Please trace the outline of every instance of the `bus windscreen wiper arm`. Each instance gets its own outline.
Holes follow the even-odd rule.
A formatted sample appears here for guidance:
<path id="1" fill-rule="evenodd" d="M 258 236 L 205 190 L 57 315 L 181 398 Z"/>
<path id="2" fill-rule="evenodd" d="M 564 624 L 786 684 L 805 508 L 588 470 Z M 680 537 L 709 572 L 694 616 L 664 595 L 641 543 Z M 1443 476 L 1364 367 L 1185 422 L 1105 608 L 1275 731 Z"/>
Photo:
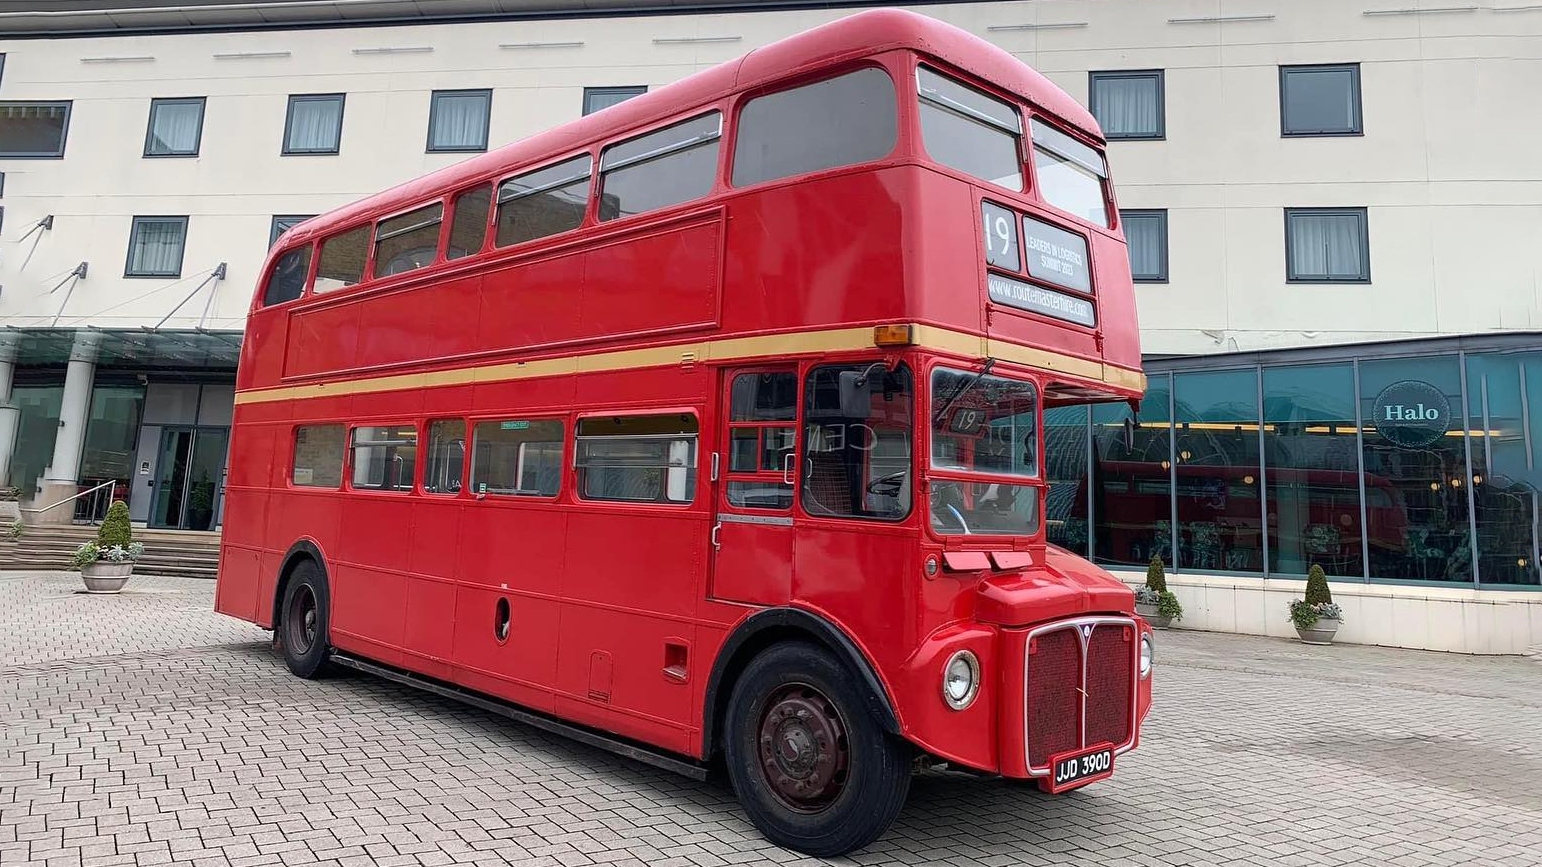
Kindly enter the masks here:
<path id="1" fill-rule="evenodd" d="M 981 370 L 967 383 L 950 396 L 946 402 L 934 412 L 932 420 L 933 425 L 941 421 L 948 411 L 962 396 L 975 387 L 982 378 L 990 373 L 996 361 L 993 357 L 987 357 Z"/>

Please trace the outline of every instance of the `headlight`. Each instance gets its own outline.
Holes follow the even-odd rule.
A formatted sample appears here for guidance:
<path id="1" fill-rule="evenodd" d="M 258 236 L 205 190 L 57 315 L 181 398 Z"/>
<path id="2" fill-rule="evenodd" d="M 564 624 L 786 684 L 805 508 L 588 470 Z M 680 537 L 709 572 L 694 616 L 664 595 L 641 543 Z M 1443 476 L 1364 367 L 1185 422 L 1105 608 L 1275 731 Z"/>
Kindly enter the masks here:
<path id="1" fill-rule="evenodd" d="M 1142 636 L 1140 642 L 1140 649 L 1139 674 L 1142 679 L 1147 678 L 1150 674 L 1152 666 L 1154 649 L 1152 640 L 1150 634 Z"/>
<path id="2" fill-rule="evenodd" d="M 955 710 L 963 710 L 973 702 L 978 693 L 980 677 L 980 667 L 976 656 L 968 650 L 961 650 L 954 653 L 948 660 L 944 668 L 942 688 L 943 696 L 948 705 Z"/>

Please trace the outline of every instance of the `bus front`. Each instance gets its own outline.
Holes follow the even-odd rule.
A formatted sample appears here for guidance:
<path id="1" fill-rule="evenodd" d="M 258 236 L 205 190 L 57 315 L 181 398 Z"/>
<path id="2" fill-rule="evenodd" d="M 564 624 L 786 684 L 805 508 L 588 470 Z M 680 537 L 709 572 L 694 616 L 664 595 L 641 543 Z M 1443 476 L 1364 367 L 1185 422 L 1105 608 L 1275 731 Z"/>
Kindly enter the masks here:
<path id="1" fill-rule="evenodd" d="M 1107 572 L 1045 540 L 1050 518 L 1043 417 L 1045 408 L 1095 402 L 1138 402 L 1143 390 L 1132 281 L 1100 135 L 1091 116 L 1036 73 L 1016 62 L 998 66 L 1007 82 L 988 79 L 992 58 L 951 69 L 945 59 L 918 55 L 914 75 L 920 176 L 913 228 L 926 253 L 915 261 L 918 305 L 925 314 L 916 327 L 917 454 L 924 495 L 919 552 L 922 608 L 935 627 L 906 665 L 906 693 L 929 691 L 940 697 L 906 708 L 912 739 L 931 752 L 956 763 L 1035 782 L 1053 793 L 1109 777 L 1119 756 L 1136 746 L 1151 697 L 1152 632 L 1134 610 L 1134 593 Z"/>

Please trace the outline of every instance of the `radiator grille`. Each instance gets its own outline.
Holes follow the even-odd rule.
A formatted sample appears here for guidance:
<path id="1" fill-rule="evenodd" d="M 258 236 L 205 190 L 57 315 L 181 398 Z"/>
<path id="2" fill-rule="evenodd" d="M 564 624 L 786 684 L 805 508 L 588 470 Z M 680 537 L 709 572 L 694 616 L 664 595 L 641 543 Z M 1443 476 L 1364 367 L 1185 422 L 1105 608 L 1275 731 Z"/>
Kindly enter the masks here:
<path id="1" fill-rule="evenodd" d="M 1106 742 L 1120 746 L 1130 739 L 1134 641 L 1134 627 L 1117 624 L 1103 624 L 1095 627 L 1088 642 L 1087 663 L 1086 745 Z"/>
<path id="2" fill-rule="evenodd" d="M 1070 622 L 1030 636 L 1026 674 L 1026 716 L 1028 764 L 1031 768 L 1044 769 L 1053 755 L 1104 742 L 1121 748 L 1132 740 L 1135 651 L 1138 638 L 1134 625 L 1124 620 L 1097 622 Z"/>
<path id="3" fill-rule="evenodd" d="M 1081 646 L 1074 629 L 1068 628 L 1044 633 L 1030 640 L 1027 685 L 1028 753 L 1030 766 L 1044 766 L 1052 755 L 1080 746 L 1080 698 Z"/>

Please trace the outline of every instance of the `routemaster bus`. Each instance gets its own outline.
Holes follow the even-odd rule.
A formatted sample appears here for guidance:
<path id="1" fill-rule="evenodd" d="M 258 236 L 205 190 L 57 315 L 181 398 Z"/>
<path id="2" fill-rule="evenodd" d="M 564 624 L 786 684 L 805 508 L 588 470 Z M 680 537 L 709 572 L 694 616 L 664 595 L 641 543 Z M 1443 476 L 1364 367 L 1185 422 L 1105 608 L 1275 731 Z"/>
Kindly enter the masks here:
<path id="1" fill-rule="evenodd" d="M 308 678 L 340 664 L 415 685 L 697 777 L 722 764 L 751 821 L 773 842 L 817 856 L 849 852 L 878 838 L 899 812 L 916 768 L 942 765 L 1065 791 L 1109 776 L 1138 739 L 1150 703 L 1152 636 L 1119 580 L 1045 541 L 1042 413 L 1047 406 L 1138 400 L 1144 389 L 1130 270 L 1098 126 L 1086 110 L 1014 56 L 960 30 L 912 13 L 868 11 L 758 49 L 721 66 L 301 223 L 274 244 L 252 302 L 239 371 L 216 609 L 270 628 L 291 671 Z"/>

